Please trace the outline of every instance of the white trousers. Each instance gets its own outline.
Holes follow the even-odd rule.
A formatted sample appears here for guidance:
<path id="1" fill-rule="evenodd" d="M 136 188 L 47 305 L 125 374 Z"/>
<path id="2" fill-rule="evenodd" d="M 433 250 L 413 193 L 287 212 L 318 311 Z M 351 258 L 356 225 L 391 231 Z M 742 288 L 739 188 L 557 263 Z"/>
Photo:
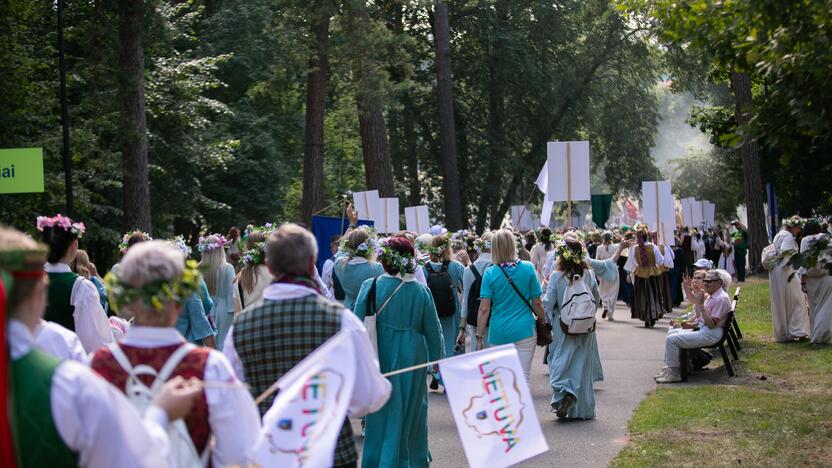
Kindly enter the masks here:
<path id="1" fill-rule="evenodd" d="M 680 368 L 680 350 L 699 348 L 715 344 L 721 339 L 723 330 L 722 328 L 710 329 L 703 325 L 698 331 L 683 329 L 677 331 L 673 330 L 667 334 L 665 345 L 665 365 L 672 368 Z"/>
<path id="2" fill-rule="evenodd" d="M 528 383 L 530 380 L 530 372 L 536 346 L 536 334 L 534 334 L 530 337 L 513 343 L 518 352 L 519 358 Z"/>

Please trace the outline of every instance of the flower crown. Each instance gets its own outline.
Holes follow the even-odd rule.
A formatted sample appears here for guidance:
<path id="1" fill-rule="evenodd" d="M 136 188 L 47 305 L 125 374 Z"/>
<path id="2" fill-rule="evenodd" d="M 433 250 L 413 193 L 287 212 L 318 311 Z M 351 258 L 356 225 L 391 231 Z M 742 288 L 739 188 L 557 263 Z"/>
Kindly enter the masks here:
<path id="1" fill-rule="evenodd" d="M 795 227 L 803 227 L 806 221 L 798 216 L 794 216 L 784 220 L 783 223 L 785 226 L 790 228 Z"/>
<path id="2" fill-rule="evenodd" d="M 392 266 L 398 270 L 398 274 L 402 276 L 409 274 L 415 273 L 419 263 L 412 255 L 406 255 L 395 250 L 389 245 L 391 238 L 383 238 L 377 242 L 375 250 L 377 256 L 384 264 Z"/>
<path id="3" fill-rule="evenodd" d="M 200 253 L 204 253 L 220 248 L 220 249 L 227 245 L 228 243 L 225 238 L 222 234 L 215 234 L 199 238 L 197 248 Z M 209 240 L 212 236 L 216 238 L 215 240 Z"/>
<path id="4" fill-rule="evenodd" d="M 154 239 L 150 235 L 140 230 L 133 230 L 135 231 L 130 231 L 124 234 L 119 245 L 119 249 L 122 254 L 126 253 L 128 249 L 128 242 L 131 237 L 136 234 L 141 234 L 145 241 L 149 241 Z"/>
<path id="5" fill-rule="evenodd" d="M 490 252 L 492 248 L 491 240 L 484 240 L 480 238 L 474 240 L 474 246 L 475 250 L 479 253 L 486 251 Z"/>
<path id="6" fill-rule="evenodd" d="M 433 242 L 427 244 L 423 244 L 419 250 L 426 253 L 433 255 L 441 255 L 447 250 L 451 247 L 451 239 L 449 236 L 443 243 L 437 246 L 434 246 Z"/>
<path id="7" fill-rule="evenodd" d="M 197 262 L 193 260 L 186 260 L 183 276 L 173 279 L 164 279 L 155 281 L 138 288 L 126 284 L 116 272 L 111 272 L 106 275 L 104 280 L 110 305 L 117 311 L 126 305 L 141 300 L 146 309 L 151 307 L 159 313 L 164 306 L 164 301 L 172 300 L 180 303 L 188 298 L 200 288 L 200 274 Z"/>
<path id="8" fill-rule="evenodd" d="M 341 251 L 348 253 L 350 257 L 355 257 L 370 258 L 372 254 L 374 254 L 378 246 L 378 241 L 376 235 L 375 229 L 372 227 L 363 226 L 362 229 L 365 229 L 369 234 L 368 239 L 354 248 L 350 248 L 348 240 L 348 236 L 344 236 L 340 242 L 339 246 Z"/>
<path id="9" fill-rule="evenodd" d="M 265 242 L 258 242 L 253 244 L 253 248 L 243 252 L 240 261 L 245 265 L 253 264 L 255 265 L 263 263 L 263 261 L 265 254 Z"/>
<path id="10" fill-rule="evenodd" d="M 192 252 L 192 247 L 188 246 L 182 235 L 175 237 L 171 242 L 183 255 L 186 259 L 190 256 Z"/>
<path id="11" fill-rule="evenodd" d="M 83 237 L 86 229 L 84 223 L 80 222 L 74 222 L 68 217 L 58 214 L 54 217 L 39 216 L 36 218 L 37 230 L 42 232 L 47 227 L 51 228 L 54 230 L 56 227 L 72 233 L 79 239 Z"/>
<path id="12" fill-rule="evenodd" d="M 565 241 L 561 241 L 556 246 L 557 250 L 557 254 L 561 260 L 572 263 L 576 265 L 581 265 L 586 254 L 582 243 L 581 245 L 581 250 L 579 253 L 575 253 L 566 243 Z"/>

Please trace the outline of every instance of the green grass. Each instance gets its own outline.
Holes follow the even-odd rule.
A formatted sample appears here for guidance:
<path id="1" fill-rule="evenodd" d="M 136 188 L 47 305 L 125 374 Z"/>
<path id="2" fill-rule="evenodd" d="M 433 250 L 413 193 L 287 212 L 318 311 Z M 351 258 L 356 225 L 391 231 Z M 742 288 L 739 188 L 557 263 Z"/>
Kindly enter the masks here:
<path id="1" fill-rule="evenodd" d="M 630 441 L 611 465 L 617 467 L 670 466 L 832 466 L 832 347 L 816 349 L 805 343 L 772 343 L 768 281 L 753 279 L 743 285 L 737 315 L 744 337 L 739 362 L 734 366 L 738 377 L 728 378 L 717 355 L 707 370 L 693 375 L 688 385 L 663 386 L 650 394 L 637 409 L 629 423 Z"/>

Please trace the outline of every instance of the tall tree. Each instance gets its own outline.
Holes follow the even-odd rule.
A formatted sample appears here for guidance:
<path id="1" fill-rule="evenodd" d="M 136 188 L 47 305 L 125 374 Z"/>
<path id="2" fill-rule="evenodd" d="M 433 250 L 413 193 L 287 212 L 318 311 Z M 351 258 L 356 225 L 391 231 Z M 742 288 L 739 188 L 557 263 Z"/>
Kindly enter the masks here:
<path id="1" fill-rule="evenodd" d="M 325 0 L 315 0 L 313 8 L 314 20 L 311 27 L 311 34 L 314 38 L 314 42 L 311 48 L 308 65 L 304 146 L 302 211 L 302 219 L 306 222 L 310 222 L 312 215 L 323 207 L 324 195 L 324 125 L 328 64 L 328 43 L 330 16 Z"/>
<path id="2" fill-rule="evenodd" d="M 442 165 L 445 224 L 448 229 L 454 231 L 462 228 L 462 215 L 457 154 L 451 67 L 450 58 L 451 54 L 448 3 L 444 0 L 435 0 L 433 19 L 433 27 L 436 51 L 436 64 L 437 90 L 441 152 L 440 158 Z"/>
<path id="3" fill-rule="evenodd" d="M 118 13 L 119 17 L 119 37 L 120 51 L 119 55 L 120 79 L 121 123 L 120 130 L 122 151 L 124 224 L 127 229 L 140 229 L 150 233 L 152 227 L 151 222 L 150 197 L 148 171 L 148 151 L 147 128 L 145 105 L 143 33 L 144 17 L 144 0 L 120 0 Z"/>
<path id="4" fill-rule="evenodd" d="M 762 251 L 767 243 L 765 214 L 763 204 L 763 192 L 758 145 L 753 136 L 745 135 L 740 149 L 743 171 L 743 185 L 744 199 L 747 209 L 748 228 L 750 234 L 756 233 L 756 235 L 749 235 L 749 254 L 750 270 L 754 273 L 761 265 L 760 260 Z M 752 103 L 751 80 L 748 74 L 732 69 L 730 78 L 732 91 L 735 97 L 735 117 L 738 125 L 742 128 L 748 128 L 751 118 L 750 112 Z"/>
<path id="5" fill-rule="evenodd" d="M 393 171 L 380 91 L 381 84 L 384 80 L 382 68 L 374 53 L 374 49 L 367 41 L 372 40 L 374 31 L 369 15 L 363 1 L 352 2 L 352 10 L 349 14 L 348 29 L 355 40 L 353 52 L 356 83 L 356 102 L 365 168 L 365 177 L 368 190 L 377 189 L 382 197 L 391 197 L 395 196 Z"/>

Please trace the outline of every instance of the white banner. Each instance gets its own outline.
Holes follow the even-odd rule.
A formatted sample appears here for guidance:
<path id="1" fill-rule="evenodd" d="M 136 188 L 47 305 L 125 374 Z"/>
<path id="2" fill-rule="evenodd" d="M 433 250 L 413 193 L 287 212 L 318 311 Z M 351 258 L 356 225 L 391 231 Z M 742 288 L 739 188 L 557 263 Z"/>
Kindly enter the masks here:
<path id="1" fill-rule="evenodd" d="M 272 405 L 263 418 L 261 432 L 249 458 L 251 462 L 263 466 L 296 467 L 329 467 L 333 465 L 337 437 L 345 420 L 355 381 L 355 352 L 352 338 L 348 332 L 339 332 L 285 374 L 278 382 L 279 392 Z"/>
<path id="2" fill-rule="evenodd" d="M 399 198 L 380 198 L 381 211 L 382 215 L 381 219 L 375 223 L 376 231 L 380 233 L 394 234 L 400 230 L 399 201 Z"/>
<path id="3" fill-rule="evenodd" d="M 357 212 L 359 219 L 368 220 L 372 220 L 376 228 L 383 219 L 384 213 L 378 190 L 370 190 L 372 191 L 358 192 L 353 192 L 353 202 L 354 207 Z"/>
<path id="4" fill-rule="evenodd" d="M 590 200 L 590 154 L 588 141 L 573 141 L 569 142 L 547 142 L 547 171 L 546 186 L 547 190 L 545 199 L 551 201 L 567 201 Z M 538 181 L 542 182 L 539 176 Z M 538 188 L 542 184 L 538 183 Z"/>
<path id="5" fill-rule="evenodd" d="M 712 227 L 715 223 L 715 204 L 708 201 L 704 201 L 703 204 L 703 220 L 707 227 Z"/>
<path id="6" fill-rule="evenodd" d="M 554 202 L 550 201 L 544 201 L 541 212 L 541 225 L 546 227 L 550 227 L 551 218 L 553 210 Z"/>
<path id="7" fill-rule="evenodd" d="M 522 231 L 534 230 L 534 218 L 531 211 L 528 206 L 520 205 L 511 206 L 511 218 L 513 227 L 518 228 Z"/>
<path id="8" fill-rule="evenodd" d="M 442 361 L 440 367 L 451 409 L 470 466 L 475 468 L 484 467 L 494 468 L 507 467 L 545 452 L 549 449 L 543 434 L 525 376 L 514 345 L 510 344 L 450 358 Z"/>
<path id="9" fill-rule="evenodd" d="M 430 223 L 428 207 L 425 205 L 418 205 L 420 206 L 408 207 L 405 208 L 406 229 L 419 235 L 427 233 L 430 233 Z"/>
<path id="10" fill-rule="evenodd" d="M 650 230 L 658 232 L 659 244 L 671 246 L 675 245 L 674 230 L 676 224 L 675 219 L 674 202 L 671 190 L 671 181 L 644 181 L 642 184 L 642 208 L 641 213 Z"/>

